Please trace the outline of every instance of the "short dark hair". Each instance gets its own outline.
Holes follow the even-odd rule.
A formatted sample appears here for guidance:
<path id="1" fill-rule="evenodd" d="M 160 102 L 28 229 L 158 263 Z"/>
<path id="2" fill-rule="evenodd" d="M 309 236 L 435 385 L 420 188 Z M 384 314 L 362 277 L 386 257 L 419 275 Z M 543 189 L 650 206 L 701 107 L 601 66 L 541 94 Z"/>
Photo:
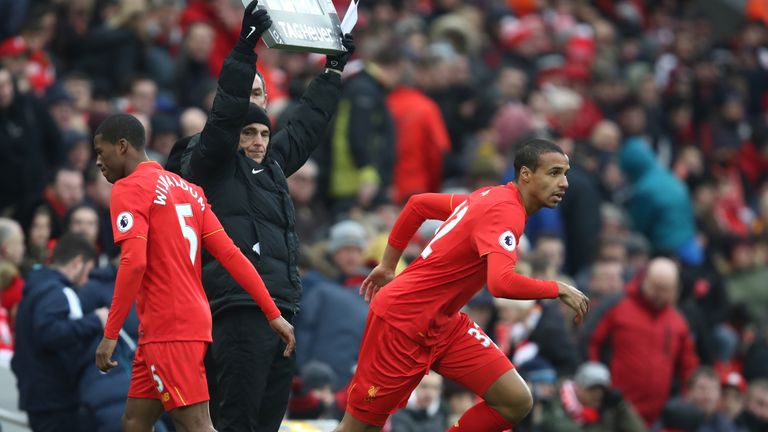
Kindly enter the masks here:
<path id="1" fill-rule="evenodd" d="M 712 367 L 706 366 L 701 366 L 692 373 L 688 379 L 687 384 L 688 389 L 692 388 L 697 381 L 699 379 L 703 377 L 709 378 L 712 380 L 719 382 L 720 378 L 717 372 Z"/>
<path id="2" fill-rule="evenodd" d="M 381 47 L 377 51 L 373 53 L 372 59 L 375 64 L 382 66 L 394 66 L 399 64 L 403 61 L 404 57 L 400 44 L 394 43 L 397 41 L 390 40 L 391 43 L 383 42 Z"/>
<path id="3" fill-rule="evenodd" d="M 142 74 L 136 74 L 129 78 L 126 88 L 126 93 L 131 94 L 134 90 L 134 89 L 139 83 L 148 81 L 153 83 L 157 87 L 157 83 L 148 75 Z"/>
<path id="4" fill-rule="evenodd" d="M 95 206 L 89 203 L 85 202 L 74 206 L 68 210 L 65 216 L 65 226 L 68 230 L 70 223 L 71 225 L 72 219 L 74 214 L 82 209 L 87 209 L 92 211 L 97 217 L 97 222 L 100 217 L 98 211 Z"/>
<path id="5" fill-rule="evenodd" d="M 547 153 L 559 153 L 565 155 L 563 151 L 558 145 L 551 141 L 540 138 L 533 138 L 520 144 L 515 152 L 514 161 L 515 174 L 518 178 L 522 167 L 528 167 L 531 171 L 535 171 L 539 164 L 541 155 Z"/>
<path id="6" fill-rule="evenodd" d="M 121 139 L 126 139 L 135 149 L 142 150 L 145 146 L 145 131 L 143 126 L 137 118 L 129 114 L 123 113 L 118 113 L 110 116 L 101 123 L 95 131 L 94 136 L 101 135 L 103 139 L 111 143 L 116 143 Z"/>
<path id="7" fill-rule="evenodd" d="M 88 83 L 91 88 L 93 87 L 93 82 L 90 76 L 84 72 L 79 70 L 75 70 L 67 74 L 63 79 L 63 81 L 84 81 Z"/>
<path id="8" fill-rule="evenodd" d="M 94 260 L 97 256 L 97 252 L 94 245 L 89 242 L 83 235 L 69 232 L 62 235 L 57 241 L 51 257 L 51 265 L 65 265 L 69 263 L 77 257 L 81 255 L 84 261 Z"/>
<path id="9" fill-rule="evenodd" d="M 51 178 L 51 183 L 55 183 L 61 173 L 66 172 L 74 172 L 82 175 L 82 172 L 68 164 L 64 164 L 55 168 L 55 169 Z"/>
<path id="10" fill-rule="evenodd" d="M 51 176 L 48 180 L 50 185 L 55 185 L 60 175 L 65 172 L 70 173 L 75 173 L 83 177 L 83 173 L 78 170 L 70 165 L 64 164 L 56 167 Z"/>

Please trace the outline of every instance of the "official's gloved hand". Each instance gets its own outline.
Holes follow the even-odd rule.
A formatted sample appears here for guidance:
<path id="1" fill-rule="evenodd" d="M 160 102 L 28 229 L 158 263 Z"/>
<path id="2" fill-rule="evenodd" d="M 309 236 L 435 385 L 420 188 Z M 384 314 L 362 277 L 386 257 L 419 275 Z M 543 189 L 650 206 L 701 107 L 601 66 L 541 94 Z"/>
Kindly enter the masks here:
<path id="1" fill-rule="evenodd" d="M 271 27 L 272 21 L 266 10 L 256 10 L 258 4 L 258 0 L 253 0 L 245 9 L 243 18 L 240 36 L 238 44 L 243 48 L 253 51 L 261 36 L 265 31 Z"/>
<path id="2" fill-rule="evenodd" d="M 342 36 L 342 45 L 345 47 L 347 51 L 336 55 L 327 55 L 326 68 L 332 69 L 342 72 L 348 61 L 354 53 L 356 48 L 354 42 L 352 34 L 348 33 Z"/>

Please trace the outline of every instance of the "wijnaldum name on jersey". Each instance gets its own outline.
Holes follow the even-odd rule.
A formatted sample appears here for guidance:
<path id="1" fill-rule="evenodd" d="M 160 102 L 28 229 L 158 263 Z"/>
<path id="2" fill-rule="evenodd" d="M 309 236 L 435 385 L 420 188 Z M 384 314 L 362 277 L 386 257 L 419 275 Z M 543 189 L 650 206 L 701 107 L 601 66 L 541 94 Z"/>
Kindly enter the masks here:
<path id="1" fill-rule="evenodd" d="M 159 175 L 157 181 L 155 191 L 156 197 L 153 203 L 160 205 L 166 205 L 167 194 L 168 194 L 171 187 L 178 187 L 186 191 L 191 195 L 193 199 L 197 201 L 201 208 L 201 211 L 205 211 L 205 205 L 202 198 L 195 189 L 190 186 L 187 182 L 174 176 L 168 175 Z"/>

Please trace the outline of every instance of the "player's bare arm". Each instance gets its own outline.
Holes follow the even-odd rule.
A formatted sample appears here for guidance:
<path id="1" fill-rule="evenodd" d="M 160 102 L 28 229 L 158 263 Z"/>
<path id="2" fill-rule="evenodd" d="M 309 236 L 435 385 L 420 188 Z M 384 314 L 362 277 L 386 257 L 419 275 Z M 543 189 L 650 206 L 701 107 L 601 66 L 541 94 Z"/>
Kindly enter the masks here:
<path id="1" fill-rule="evenodd" d="M 147 244 L 145 239 L 139 237 L 124 240 L 121 245 L 121 256 L 112 303 L 105 327 L 104 336 L 96 351 L 96 366 L 103 372 L 107 372 L 119 364 L 111 358 L 116 346 L 118 334 L 121 328 L 139 289 L 146 270 L 146 255 Z"/>

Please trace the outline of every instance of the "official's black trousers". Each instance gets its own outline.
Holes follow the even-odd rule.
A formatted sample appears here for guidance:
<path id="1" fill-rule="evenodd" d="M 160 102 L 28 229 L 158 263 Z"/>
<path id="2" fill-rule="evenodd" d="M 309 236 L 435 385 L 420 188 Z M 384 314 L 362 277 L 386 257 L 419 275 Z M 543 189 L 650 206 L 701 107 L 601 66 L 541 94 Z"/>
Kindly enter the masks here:
<path id="1" fill-rule="evenodd" d="M 27 412 L 28 422 L 30 429 L 34 432 L 65 432 L 78 430 L 78 416 L 77 407 L 71 409 L 47 411 L 37 411 Z"/>
<path id="2" fill-rule="evenodd" d="M 217 313 L 213 320 L 213 341 L 206 357 L 211 415 L 215 428 L 220 432 L 278 432 L 287 407 L 291 385 L 296 366 L 295 353 L 289 358 L 282 357 L 286 345 L 271 328 L 263 312 L 256 307 L 239 307 Z M 283 311 L 283 317 L 292 323 L 293 315 Z"/>

